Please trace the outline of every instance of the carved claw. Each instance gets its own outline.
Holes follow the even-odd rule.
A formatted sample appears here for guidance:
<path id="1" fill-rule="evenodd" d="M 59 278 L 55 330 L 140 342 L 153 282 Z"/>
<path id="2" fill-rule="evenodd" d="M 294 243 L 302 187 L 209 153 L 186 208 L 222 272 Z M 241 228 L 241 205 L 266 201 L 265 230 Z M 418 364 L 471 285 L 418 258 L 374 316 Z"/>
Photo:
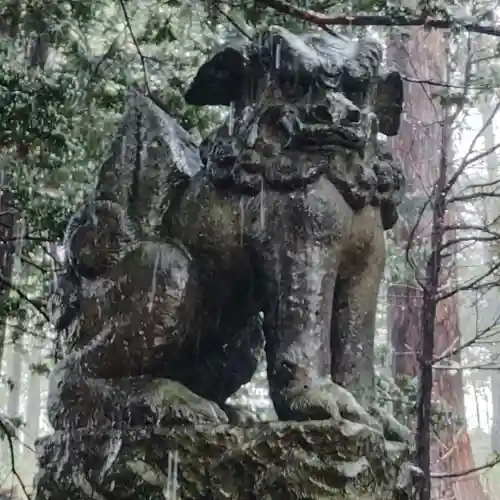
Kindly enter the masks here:
<path id="1" fill-rule="evenodd" d="M 369 408 L 369 413 L 379 420 L 383 426 L 384 436 L 387 440 L 401 442 L 410 445 L 414 445 L 414 436 L 410 429 L 403 425 L 392 415 L 375 404 Z"/>
<path id="2" fill-rule="evenodd" d="M 227 403 L 221 405 L 222 410 L 224 411 L 228 418 L 229 424 L 234 426 L 241 427 L 247 427 L 253 425 L 261 420 L 258 415 L 251 410 Z"/>
<path id="3" fill-rule="evenodd" d="M 295 380 L 281 391 L 280 397 L 276 399 L 275 404 L 278 415 L 282 420 L 323 420 L 330 419 L 338 421 L 346 420 L 364 424 L 379 432 L 383 432 L 383 426 L 377 419 L 373 417 L 361 406 L 350 392 L 329 379 L 312 379 L 306 376 L 304 370 L 295 366 L 294 370 Z"/>
<path id="4" fill-rule="evenodd" d="M 307 413 L 309 413 L 309 419 L 331 419 L 339 421 L 346 420 L 354 422 L 361 423 L 381 432 L 382 428 L 379 422 L 370 415 L 356 400 L 350 392 L 338 385 L 330 381 L 307 388 L 304 388 L 297 400 L 299 407 L 303 410 L 307 408 Z M 296 405 L 296 403 L 292 403 L 292 407 Z"/>
<path id="5" fill-rule="evenodd" d="M 415 497 L 414 487 L 416 482 L 418 484 L 419 479 L 423 477 L 423 471 L 410 462 L 404 462 L 400 469 L 396 480 L 395 491 L 395 500 L 409 500 Z"/>

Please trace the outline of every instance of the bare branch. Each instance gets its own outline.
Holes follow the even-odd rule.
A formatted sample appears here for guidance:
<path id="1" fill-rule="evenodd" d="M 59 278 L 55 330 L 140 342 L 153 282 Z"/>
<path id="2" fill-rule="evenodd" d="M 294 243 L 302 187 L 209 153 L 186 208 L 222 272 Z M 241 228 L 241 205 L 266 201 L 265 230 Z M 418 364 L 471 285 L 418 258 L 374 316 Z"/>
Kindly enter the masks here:
<path id="1" fill-rule="evenodd" d="M 43 303 L 39 301 L 34 300 L 27 296 L 20 288 L 16 286 L 3 276 L 0 275 L 0 283 L 4 285 L 16 293 L 24 300 L 30 304 L 40 315 L 42 315 L 47 322 L 50 322 L 50 319 L 43 307 Z"/>
<path id="2" fill-rule="evenodd" d="M 481 128 L 475 135 L 469 146 L 467 153 L 464 156 L 460 164 L 451 177 L 448 181 L 446 186 L 441 194 L 444 196 L 448 194 L 455 184 L 460 176 L 468 165 L 470 164 L 470 157 L 478 140 L 482 137 L 486 128 L 490 126 L 493 120 L 500 108 L 500 100 L 499 100 L 487 120 L 485 120 Z"/>
<path id="3" fill-rule="evenodd" d="M 403 9 L 400 9 L 392 15 L 385 15 L 329 16 L 311 10 L 298 7 L 284 0 L 258 0 L 263 4 L 274 9 L 282 14 L 289 15 L 294 17 L 321 27 L 337 25 L 340 26 L 385 26 L 389 27 L 394 26 L 422 26 L 427 28 L 442 29 L 448 29 L 460 27 L 469 32 L 473 32 L 498 37 L 500 37 L 500 26 L 493 25 L 483 25 L 476 23 L 465 22 L 458 19 L 454 19 L 450 16 L 446 19 L 441 19 L 430 17 L 424 13 L 413 17 L 406 15 Z"/>
<path id="4" fill-rule="evenodd" d="M 0 430 L 4 433 L 8 443 L 11 467 L 11 472 L 18 482 L 25 496 L 29 500 L 31 498 L 21 477 L 16 468 L 15 463 L 15 457 L 13 441 L 12 432 L 8 425 L 4 420 L 2 415 L 0 415 Z"/>
<path id="5" fill-rule="evenodd" d="M 148 74 L 146 66 L 146 59 L 142 51 L 135 35 L 132 28 L 130 18 L 125 5 L 124 0 L 118 0 L 125 19 L 126 25 L 136 49 L 139 56 L 143 72 L 145 90 L 149 96 L 151 93 L 149 87 Z"/>
<path id="6" fill-rule="evenodd" d="M 465 471 L 461 471 L 452 473 L 434 473 L 430 476 L 434 479 L 458 478 L 479 472 L 493 467 L 500 463 L 500 455 L 491 461 L 481 466 L 476 467 L 469 469 Z"/>

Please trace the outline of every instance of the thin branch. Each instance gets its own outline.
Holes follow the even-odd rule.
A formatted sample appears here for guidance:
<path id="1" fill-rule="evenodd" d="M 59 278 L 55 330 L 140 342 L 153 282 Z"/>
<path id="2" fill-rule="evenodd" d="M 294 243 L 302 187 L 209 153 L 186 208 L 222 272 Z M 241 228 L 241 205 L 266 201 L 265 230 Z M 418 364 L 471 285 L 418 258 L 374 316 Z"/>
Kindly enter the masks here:
<path id="1" fill-rule="evenodd" d="M 433 365 L 434 370 L 440 370 L 449 371 L 451 370 L 460 371 L 472 370 L 477 371 L 500 371 L 500 365 L 478 364 L 473 365 L 462 365 L 458 366 L 446 365 Z"/>
<path id="2" fill-rule="evenodd" d="M 500 241 L 500 235 L 492 235 L 486 236 L 472 235 L 467 237 L 461 237 L 448 240 L 441 245 L 441 250 L 451 247 L 457 246 L 463 243 L 468 243 L 487 242 L 491 242 Z M 449 256 L 453 256 L 453 253 L 450 253 Z M 472 246 L 470 244 L 469 248 Z"/>
<path id="3" fill-rule="evenodd" d="M 479 183 L 471 183 L 466 186 L 465 185 L 461 191 L 462 192 L 466 190 L 475 190 L 485 188 L 490 188 L 500 184 L 500 179 Z"/>
<path id="4" fill-rule="evenodd" d="M 484 465 L 472 468 L 465 471 L 462 471 L 450 473 L 434 473 L 431 475 L 433 479 L 438 479 L 457 478 L 465 476 L 479 472 L 493 467 L 500 463 L 500 454 L 498 457 Z"/>
<path id="5" fill-rule="evenodd" d="M 500 100 L 498 101 L 487 120 L 485 120 L 481 128 L 475 135 L 469 146 L 467 151 L 459 165 L 447 183 L 441 194 L 444 196 L 447 195 L 462 174 L 466 167 L 470 164 L 469 162 L 471 161 L 470 157 L 474 150 L 475 145 L 479 139 L 483 136 L 484 132 L 488 126 L 492 123 L 497 113 L 500 109 Z M 485 155 L 480 153 L 480 154 L 474 156 L 471 160 L 477 161 L 477 157 L 482 157 Z"/>
<path id="6" fill-rule="evenodd" d="M 417 26 L 422 26 L 427 28 L 442 29 L 450 29 L 456 27 L 461 27 L 467 31 L 498 37 L 500 37 L 500 26 L 493 25 L 487 26 L 452 18 L 446 19 L 437 19 L 424 14 L 412 17 L 404 14 L 400 9 L 399 14 L 387 15 L 329 16 L 307 9 L 303 9 L 287 2 L 284 0 L 259 0 L 261 4 L 268 6 L 283 14 L 292 16 L 301 20 L 312 23 L 320 27 L 337 25 L 338 26 L 404 26 L 408 27 Z"/>
<path id="7" fill-rule="evenodd" d="M 467 57 L 465 61 L 464 74 L 464 89 L 462 93 L 461 100 L 460 104 L 456 108 L 454 112 L 451 117 L 450 126 L 455 123 L 460 114 L 463 113 L 466 104 L 470 89 L 472 73 L 472 39 L 469 33 L 467 37 L 466 51 Z M 448 53 L 448 48 L 446 52 Z"/>
<path id="8" fill-rule="evenodd" d="M 101 68 L 104 63 L 113 53 L 117 49 L 118 42 L 123 33 L 124 32 L 120 32 L 115 38 L 110 45 L 104 54 L 100 57 L 98 61 L 95 65 L 88 79 L 86 86 L 87 91 L 90 85 L 99 74 Z"/>
<path id="9" fill-rule="evenodd" d="M 453 197 L 448 200 L 448 204 L 460 202 L 470 202 L 477 199 L 482 200 L 485 198 L 500 198 L 500 193 L 482 192 L 472 193 L 468 195 L 462 195 Z"/>
<path id="10" fill-rule="evenodd" d="M 238 24 L 231 16 L 222 9 L 221 8 L 217 2 L 214 2 L 213 6 L 238 32 L 246 38 L 250 40 L 252 40 L 252 36 L 248 33 L 240 26 Z"/>
<path id="11" fill-rule="evenodd" d="M 42 302 L 36 301 L 28 297 L 20 288 L 16 286 L 4 277 L 0 275 L 0 283 L 4 285 L 19 295 L 23 300 L 27 301 L 30 305 L 34 307 L 37 312 L 44 317 L 47 322 L 51 322 L 49 317 L 42 307 Z"/>
<path id="12" fill-rule="evenodd" d="M 20 485 L 23 492 L 26 498 L 30 500 L 30 496 L 22 479 L 15 466 L 15 457 L 13 441 L 12 435 L 11 431 L 3 420 L 2 415 L 0 415 L 0 429 L 5 435 L 8 442 L 10 458 L 11 466 L 11 472 L 17 480 Z"/>
<path id="13" fill-rule="evenodd" d="M 31 259 L 23 255 L 20 256 L 21 262 L 22 262 L 34 268 L 43 273 L 47 273 L 51 270 L 49 267 L 45 267 L 42 265 L 37 263 Z"/>
<path id="14" fill-rule="evenodd" d="M 434 80 L 413 78 L 405 75 L 401 75 L 401 78 L 405 81 L 412 83 L 424 84 L 434 86 L 446 88 L 463 89 L 465 88 L 465 84 L 460 85 L 458 84 L 450 84 Z M 475 90 L 491 90 L 491 86 L 483 85 L 479 86 L 471 86 L 468 88 Z"/>
<path id="15" fill-rule="evenodd" d="M 146 59 L 142 51 L 135 35 L 132 28 L 130 19 L 125 5 L 124 0 L 118 0 L 125 19 L 126 25 L 136 49 L 139 56 L 143 72 L 145 90 L 149 96 L 151 93 L 149 87 L 148 74 L 146 66 Z"/>
<path id="16" fill-rule="evenodd" d="M 468 291 L 481 288 L 487 287 L 489 288 L 499 283 L 482 283 L 485 279 L 496 272 L 500 267 L 500 263 L 496 264 L 480 276 L 477 278 L 472 280 L 467 284 L 459 286 L 460 287 L 453 288 L 446 293 L 443 292 L 436 295 L 435 299 L 437 303 L 438 302 L 444 301 L 462 291 Z"/>
<path id="17" fill-rule="evenodd" d="M 498 143 L 494 145 L 483 151 L 478 153 L 474 156 L 466 161 L 466 165 L 468 166 L 473 164 L 496 152 L 500 147 L 500 143 Z M 495 114 L 497 113 L 499 108 L 497 107 L 495 110 Z M 471 155 L 472 151 L 468 154 Z"/>

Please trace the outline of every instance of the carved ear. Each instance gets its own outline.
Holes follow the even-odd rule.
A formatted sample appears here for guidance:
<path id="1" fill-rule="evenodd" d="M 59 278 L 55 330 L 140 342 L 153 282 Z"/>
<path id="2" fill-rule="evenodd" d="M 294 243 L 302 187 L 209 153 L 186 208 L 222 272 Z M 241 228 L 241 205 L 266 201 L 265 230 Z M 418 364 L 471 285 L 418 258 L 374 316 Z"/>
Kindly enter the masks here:
<path id="1" fill-rule="evenodd" d="M 241 50 L 231 47 L 226 47 L 202 65 L 198 71 L 185 96 L 186 103 L 194 105 L 228 105 L 232 102 L 238 100 L 242 94 L 245 75 L 245 58 Z"/>
<path id="2" fill-rule="evenodd" d="M 379 120 L 379 131 L 388 136 L 393 136 L 398 133 L 400 125 L 404 99 L 403 90 L 403 83 L 400 73 L 396 71 L 391 72 L 380 75 L 378 83 L 376 100 L 375 105 L 375 111 Z"/>

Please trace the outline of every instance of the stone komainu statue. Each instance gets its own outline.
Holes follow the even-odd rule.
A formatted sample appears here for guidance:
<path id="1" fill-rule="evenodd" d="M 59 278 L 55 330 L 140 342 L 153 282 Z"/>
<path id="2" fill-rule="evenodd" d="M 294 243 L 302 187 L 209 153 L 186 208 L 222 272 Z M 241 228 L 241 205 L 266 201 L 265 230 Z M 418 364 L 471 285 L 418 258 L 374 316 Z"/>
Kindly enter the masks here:
<path id="1" fill-rule="evenodd" d="M 358 421 L 404 440 L 408 432 L 374 405 L 374 325 L 377 294 L 384 267 L 384 230 L 394 226 L 403 189 L 403 175 L 376 134 L 395 135 L 399 127 L 403 98 L 402 83 L 398 72 L 381 72 L 381 47 L 369 38 L 356 41 L 319 32 L 295 35 L 282 28 L 272 26 L 246 44 L 224 48 L 200 68 L 185 98 L 193 105 L 228 105 L 229 119 L 198 147 L 192 138 L 149 97 L 131 92 L 123 121 L 97 179 L 94 199 L 77 211 L 69 223 L 64 240 L 68 258 L 51 300 L 52 315 L 63 345 L 63 357 L 50 376 L 49 419 L 55 430 L 165 426 L 183 422 L 248 424 L 251 414 L 226 402 L 251 377 L 265 351 L 271 399 L 280 420 L 297 421 L 329 419 Z"/>

